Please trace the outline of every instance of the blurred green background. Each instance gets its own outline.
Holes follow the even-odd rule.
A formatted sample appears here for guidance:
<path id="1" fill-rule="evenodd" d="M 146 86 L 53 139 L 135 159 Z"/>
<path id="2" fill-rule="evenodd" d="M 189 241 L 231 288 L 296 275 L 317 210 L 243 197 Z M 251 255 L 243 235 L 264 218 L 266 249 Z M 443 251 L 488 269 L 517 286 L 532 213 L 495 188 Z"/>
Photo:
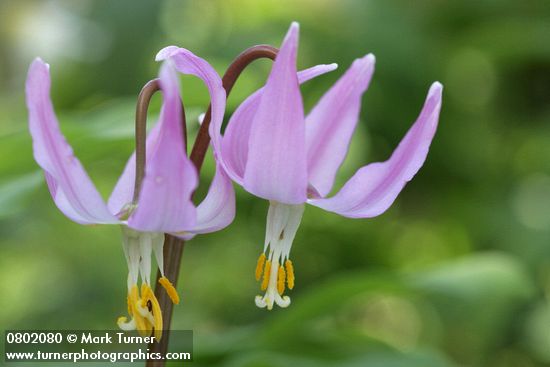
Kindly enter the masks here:
<path id="1" fill-rule="evenodd" d="M 263 244 L 267 203 L 238 189 L 238 214 L 233 224 L 222 232 L 201 236 L 186 245 L 178 287 L 184 301 L 175 309 L 174 328 L 195 330 L 195 366 L 373 366 L 402 367 L 477 366 L 530 367 L 550 365 L 550 23 L 550 1 L 362 1 L 358 0 L 96 1 L 1 1 L 0 8 L 0 322 L 3 329 L 111 329 L 117 317 L 126 313 L 126 269 L 119 228 L 112 226 L 84 227 L 69 221 L 56 209 L 33 157 L 24 101 L 24 79 L 29 62 L 38 55 L 51 64 L 53 83 L 52 96 L 62 129 L 100 190 L 107 197 L 133 148 L 133 118 L 136 97 L 142 85 L 158 73 L 154 57 L 159 48 L 173 44 L 187 48 L 210 61 L 221 75 L 238 52 L 257 43 L 279 45 L 292 19 L 301 22 L 299 68 L 336 61 L 341 68 L 306 84 L 302 89 L 308 109 L 356 58 L 372 51 L 377 57 L 376 73 L 365 97 L 360 121 L 352 147 L 338 178 L 340 184 L 367 162 L 386 159 L 417 116 L 431 82 L 439 79 L 445 86 L 440 125 L 425 166 L 384 215 L 368 220 L 350 220 L 308 206 L 292 251 L 297 278 L 290 308 L 268 312 L 253 305 L 259 291 L 253 272 Z M 190 132 L 196 132 L 198 116 L 209 104 L 206 90 L 199 80 L 183 77 L 182 85 Z M 228 116 L 249 92 L 264 84 L 271 63 L 260 60 L 246 71 L 229 99 Z M 157 115 L 161 97 L 155 96 L 149 120 Z M 203 169 L 204 180 L 212 178 L 212 159 Z"/>

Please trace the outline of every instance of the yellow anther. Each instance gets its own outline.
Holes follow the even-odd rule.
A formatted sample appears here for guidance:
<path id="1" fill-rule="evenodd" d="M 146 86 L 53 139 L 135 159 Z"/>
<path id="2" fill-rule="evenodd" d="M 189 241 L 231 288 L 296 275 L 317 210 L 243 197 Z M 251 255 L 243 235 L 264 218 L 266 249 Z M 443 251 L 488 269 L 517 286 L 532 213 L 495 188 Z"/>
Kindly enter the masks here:
<path id="1" fill-rule="evenodd" d="M 271 261 L 269 260 L 267 260 L 265 266 L 263 276 L 263 280 L 261 286 L 261 290 L 264 291 L 266 290 L 269 284 L 269 280 L 271 269 Z"/>
<path id="2" fill-rule="evenodd" d="M 295 282 L 295 278 L 293 266 L 292 261 L 291 262 L 288 258 L 285 263 L 287 278 L 286 276 L 287 285 L 289 289 L 293 289 Z"/>
<path id="3" fill-rule="evenodd" d="M 144 299 L 144 295 L 147 293 L 148 289 L 149 288 L 150 288 L 147 283 L 145 283 L 145 282 L 141 284 L 141 298 Z"/>
<path id="4" fill-rule="evenodd" d="M 164 277 L 159 278 L 159 282 L 166 291 L 171 300 L 173 304 L 179 304 L 180 300 L 179 296 L 176 289 L 175 288 L 168 278 Z"/>
<path id="5" fill-rule="evenodd" d="M 154 328 L 154 335 L 157 342 L 161 340 L 162 336 L 163 324 L 162 314 L 159 302 L 155 296 L 153 290 L 149 286 L 145 284 L 145 288 L 142 284 L 143 295 L 142 293 L 142 298 L 145 304 L 151 303 L 151 309 L 154 320 L 154 324 L 152 325 Z"/>
<path id="6" fill-rule="evenodd" d="M 136 329 L 144 336 L 150 335 L 152 329 L 149 323 L 146 319 L 142 317 L 137 308 L 138 302 L 141 302 L 139 295 L 139 291 L 137 285 L 134 285 L 130 290 L 127 296 L 127 301 L 128 313 L 133 320 L 135 324 Z M 120 317 L 117 319 L 117 323 L 119 326 L 127 322 L 127 317 Z M 150 332 L 147 335 L 147 330 Z"/>
<path id="7" fill-rule="evenodd" d="M 139 291 L 137 285 L 133 285 L 128 294 L 128 301 L 129 315 L 133 315 L 134 306 L 137 301 L 139 300 Z"/>
<path id="8" fill-rule="evenodd" d="M 143 307 L 147 307 L 146 302 L 143 302 L 143 299 L 140 298 L 137 285 L 133 285 L 129 298 L 131 302 L 132 311 L 131 315 L 135 321 L 137 331 L 140 335 L 144 336 L 148 336 L 151 334 L 152 328 L 149 321 L 144 317 L 141 314 L 138 309 L 138 305 L 141 305 Z M 141 293 L 143 294 L 144 287 L 142 285 Z"/>
<path id="9" fill-rule="evenodd" d="M 266 261 L 266 257 L 264 253 L 262 253 L 258 259 L 256 268 L 255 273 L 256 280 L 259 281 L 262 275 L 264 268 L 265 263 Z"/>
<path id="10" fill-rule="evenodd" d="M 133 302 L 129 292 L 129 294 L 127 296 L 127 303 L 128 315 L 133 316 Z"/>
<path id="11" fill-rule="evenodd" d="M 277 289 L 279 294 L 281 295 L 284 293 L 285 289 L 285 284 L 286 276 L 285 271 L 282 265 L 280 267 L 279 265 L 277 280 Z"/>
<path id="12" fill-rule="evenodd" d="M 154 319 L 152 315 L 150 314 L 149 309 L 147 305 L 147 302 L 142 299 L 136 304 L 136 315 L 134 318 L 136 321 L 136 325 L 139 323 L 140 326 L 135 326 L 139 334 L 144 337 L 152 335 Z"/>

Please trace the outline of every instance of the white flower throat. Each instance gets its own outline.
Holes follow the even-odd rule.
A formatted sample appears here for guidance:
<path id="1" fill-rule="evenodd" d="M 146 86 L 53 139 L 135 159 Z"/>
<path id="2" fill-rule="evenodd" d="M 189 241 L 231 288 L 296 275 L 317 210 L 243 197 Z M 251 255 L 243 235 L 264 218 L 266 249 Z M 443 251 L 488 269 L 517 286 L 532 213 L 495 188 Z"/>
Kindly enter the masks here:
<path id="1" fill-rule="evenodd" d="M 261 290 L 266 292 L 264 296 L 256 295 L 255 302 L 258 307 L 272 310 L 274 302 L 280 307 L 287 307 L 290 303 L 290 297 L 283 295 L 286 288 L 293 289 L 295 279 L 293 265 L 289 258 L 291 247 L 302 218 L 305 206 L 304 204 L 294 205 L 290 205 L 271 201 L 268 212 L 266 234 L 263 253 L 259 257 L 256 269 L 256 280 L 261 281 Z"/>
<path id="2" fill-rule="evenodd" d="M 154 335 L 157 340 L 161 340 L 163 325 L 161 308 L 152 288 L 150 281 L 152 252 L 155 256 L 162 276 L 159 281 L 166 291 L 174 304 L 179 304 L 179 295 L 170 281 L 164 276 L 163 255 L 164 233 L 138 232 L 123 226 L 123 248 L 129 271 L 127 284 L 128 288 L 127 304 L 130 321 L 124 316 L 118 318 L 117 323 L 122 330 L 136 330 L 143 336 L 150 336 L 154 330 Z M 138 281 L 141 277 L 141 287 L 138 289 Z"/>

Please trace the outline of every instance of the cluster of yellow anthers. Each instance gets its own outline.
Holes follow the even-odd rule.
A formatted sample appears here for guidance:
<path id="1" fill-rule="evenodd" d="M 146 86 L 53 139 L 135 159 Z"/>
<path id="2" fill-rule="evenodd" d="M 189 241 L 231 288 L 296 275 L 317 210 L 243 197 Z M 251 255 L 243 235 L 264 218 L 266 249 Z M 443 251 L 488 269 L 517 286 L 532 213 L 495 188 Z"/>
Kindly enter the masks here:
<path id="1" fill-rule="evenodd" d="M 295 279 L 293 265 L 291 260 L 287 259 L 285 262 L 284 267 L 277 262 L 276 265 L 278 268 L 276 277 L 277 283 L 277 292 L 282 296 L 285 290 L 286 285 L 291 291 L 294 287 Z M 255 274 L 256 280 L 259 281 L 262 279 L 261 286 L 261 290 L 264 291 L 268 288 L 271 275 L 272 265 L 271 258 L 267 259 L 265 253 L 262 253 L 258 259 Z"/>
<path id="2" fill-rule="evenodd" d="M 160 305 L 151 287 L 146 283 L 142 283 L 140 292 L 137 285 L 133 285 L 130 289 L 127 297 L 128 313 L 131 318 L 131 322 L 127 322 L 127 318 L 123 316 L 118 318 L 117 323 L 122 330 L 137 330 L 141 336 L 150 336 L 154 331 L 154 336 L 157 341 L 161 340 L 163 328 L 163 320 Z M 174 286 L 166 277 L 163 277 L 158 280 L 163 287 L 174 304 L 179 304 L 180 300 L 179 296 Z"/>

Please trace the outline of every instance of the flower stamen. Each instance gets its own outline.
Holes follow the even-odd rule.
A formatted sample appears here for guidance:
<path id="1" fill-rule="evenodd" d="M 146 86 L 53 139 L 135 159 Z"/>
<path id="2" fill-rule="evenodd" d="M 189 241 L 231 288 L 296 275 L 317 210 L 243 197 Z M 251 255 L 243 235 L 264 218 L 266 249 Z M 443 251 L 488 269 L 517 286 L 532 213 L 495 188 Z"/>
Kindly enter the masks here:
<path id="1" fill-rule="evenodd" d="M 267 260 L 265 264 L 264 270 L 263 273 L 263 280 L 261 286 L 261 290 L 264 291 L 267 289 L 270 281 L 270 277 L 271 269 L 272 265 L 270 260 Z"/>
<path id="2" fill-rule="evenodd" d="M 127 317 L 122 316 L 117 319 L 117 325 L 123 330 L 128 331 L 132 330 L 136 330 L 143 336 L 149 335 L 152 330 L 151 326 L 148 319 L 142 315 L 140 308 L 141 300 L 139 295 L 139 291 L 137 285 L 133 285 L 130 289 L 127 297 L 127 301 L 128 313 L 131 318 L 129 322 Z"/>
<path id="3" fill-rule="evenodd" d="M 292 263 L 289 259 L 290 250 L 298 227 L 302 217 L 304 205 L 289 205 L 271 201 L 268 213 L 266 233 L 266 238 L 263 251 L 258 260 L 255 274 L 258 281 L 263 277 L 261 284 L 261 290 L 265 292 L 264 296 L 257 296 L 254 301 L 258 307 L 265 308 L 272 310 L 274 303 L 283 308 L 288 307 L 290 303 L 290 298 L 284 295 L 286 288 L 291 289 L 294 287 L 295 279 L 294 271 Z"/>
<path id="4" fill-rule="evenodd" d="M 152 311 L 152 325 L 154 328 L 154 336 L 158 342 L 162 337 L 163 325 L 163 320 L 160 305 L 152 289 L 148 284 L 144 283 L 142 286 L 142 300 L 146 305 L 150 305 L 151 311 L 148 313 L 150 316 Z"/>
<path id="5" fill-rule="evenodd" d="M 163 288 L 164 288 L 171 300 L 173 304 L 179 304 L 180 300 L 179 293 L 178 295 L 177 291 L 174 286 L 170 281 L 169 279 L 164 276 L 162 276 L 159 280 L 159 282 Z"/>
<path id="6" fill-rule="evenodd" d="M 287 279 L 286 278 L 288 288 L 291 290 L 294 288 L 295 280 L 294 270 L 292 262 L 290 259 L 287 259 L 285 263 L 285 264 Z"/>
<path id="7" fill-rule="evenodd" d="M 264 264 L 265 266 L 266 258 L 265 253 L 262 253 L 259 257 L 257 262 L 257 266 L 255 272 L 255 277 L 257 281 L 259 281 L 264 271 Z"/>
<path id="8" fill-rule="evenodd" d="M 157 264 L 162 275 L 158 282 L 163 286 L 171 300 L 176 304 L 180 301 L 179 296 L 174 286 L 164 275 L 163 271 L 162 250 L 164 242 L 164 235 L 160 233 L 139 232 L 123 227 L 124 238 L 123 247 L 129 270 L 128 279 L 128 289 L 127 304 L 130 321 L 125 317 L 118 317 L 117 324 L 124 331 L 137 330 L 140 335 L 145 337 L 153 334 L 158 341 L 162 338 L 163 320 L 160 305 L 150 285 L 151 261 L 152 251 L 157 259 Z M 138 288 L 138 281 L 141 276 L 141 288 Z"/>
<path id="9" fill-rule="evenodd" d="M 277 278 L 277 289 L 279 294 L 281 295 L 284 293 L 285 289 L 286 274 L 283 266 L 279 266 Z"/>

